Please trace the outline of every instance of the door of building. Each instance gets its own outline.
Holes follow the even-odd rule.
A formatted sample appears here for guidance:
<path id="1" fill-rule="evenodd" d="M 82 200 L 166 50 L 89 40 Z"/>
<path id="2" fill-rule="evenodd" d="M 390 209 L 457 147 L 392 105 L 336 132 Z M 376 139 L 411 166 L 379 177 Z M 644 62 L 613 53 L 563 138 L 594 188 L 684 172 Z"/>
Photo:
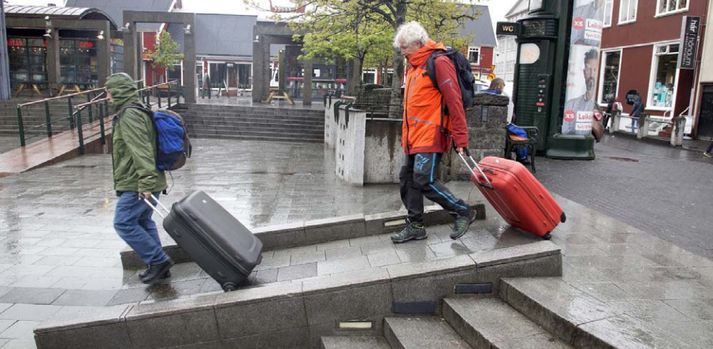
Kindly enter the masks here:
<path id="1" fill-rule="evenodd" d="M 713 85 L 704 85 L 703 89 L 700 112 L 698 130 L 698 137 L 702 137 L 713 138 Z"/>

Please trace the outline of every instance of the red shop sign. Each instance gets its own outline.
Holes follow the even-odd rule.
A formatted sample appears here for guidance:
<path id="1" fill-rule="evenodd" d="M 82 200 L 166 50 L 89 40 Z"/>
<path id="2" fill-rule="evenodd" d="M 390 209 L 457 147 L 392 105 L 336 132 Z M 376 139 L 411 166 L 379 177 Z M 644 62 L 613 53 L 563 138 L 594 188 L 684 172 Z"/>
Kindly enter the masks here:
<path id="1" fill-rule="evenodd" d="M 79 41 L 78 46 L 79 44 L 79 48 L 89 49 L 94 47 L 94 42 L 90 41 Z"/>
<path id="2" fill-rule="evenodd" d="M 8 47 L 23 47 L 25 46 L 25 42 L 23 39 L 15 38 L 9 38 L 8 37 L 7 42 Z"/>

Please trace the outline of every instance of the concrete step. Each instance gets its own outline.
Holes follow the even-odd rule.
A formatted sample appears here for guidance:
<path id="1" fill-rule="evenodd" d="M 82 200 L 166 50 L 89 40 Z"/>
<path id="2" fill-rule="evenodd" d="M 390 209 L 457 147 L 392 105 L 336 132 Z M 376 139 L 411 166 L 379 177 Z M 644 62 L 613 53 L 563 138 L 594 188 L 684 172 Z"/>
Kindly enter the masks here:
<path id="1" fill-rule="evenodd" d="M 384 337 L 372 336 L 326 336 L 321 338 L 321 349 L 391 349 Z"/>
<path id="2" fill-rule="evenodd" d="M 393 349 L 429 349 L 433 348 L 442 349 L 469 349 L 472 347 L 463 340 L 447 322 L 443 318 L 432 316 L 419 316 L 415 317 L 386 317 L 384 320 L 384 331 L 386 339 Z"/>
<path id="3" fill-rule="evenodd" d="M 577 348 L 608 348 L 685 348 L 691 346 L 681 340 L 680 334 L 670 333 L 668 329 L 637 318 L 576 288 L 559 278 L 552 277 L 534 278 L 503 278 L 500 282 L 499 296 L 511 306 L 550 332 L 557 335 L 565 342 L 570 343 Z M 631 314 L 636 314 L 637 309 L 631 309 Z"/>
<path id="4" fill-rule="evenodd" d="M 444 299 L 443 316 L 462 338 L 474 348 L 484 348 L 515 349 L 519 348 L 540 349 L 563 349 L 572 347 L 559 339 L 498 298 L 492 297 L 459 297 Z"/>

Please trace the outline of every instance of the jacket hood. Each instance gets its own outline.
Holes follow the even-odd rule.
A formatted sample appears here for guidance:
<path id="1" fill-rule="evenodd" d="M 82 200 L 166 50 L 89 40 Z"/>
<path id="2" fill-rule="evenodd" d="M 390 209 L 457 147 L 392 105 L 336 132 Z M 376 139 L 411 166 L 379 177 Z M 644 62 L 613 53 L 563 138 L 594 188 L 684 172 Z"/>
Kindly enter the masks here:
<path id="1" fill-rule="evenodd" d="M 113 101 L 111 102 L 111 106 L 114 112 L 118 111 L 122 107 L 128 103 L 133 102 L 138 102 L 138 96 L 136 84 L 135 84 L 133 79 L 126 73 L 118 73 L 110 76 L 105 83 L 105 88 L 111 93 Z"/>
<path id="2" fill-rule="evenodd" d="M 445 50 L 446 48 L 442 43 L 438 43 L 432 40 L 430 40 L 415 53 L 409 56 L 408 59 L 409 64 L 415 67 L 425 64 L 427 60 L 433 51 L 438 50 Z"/>

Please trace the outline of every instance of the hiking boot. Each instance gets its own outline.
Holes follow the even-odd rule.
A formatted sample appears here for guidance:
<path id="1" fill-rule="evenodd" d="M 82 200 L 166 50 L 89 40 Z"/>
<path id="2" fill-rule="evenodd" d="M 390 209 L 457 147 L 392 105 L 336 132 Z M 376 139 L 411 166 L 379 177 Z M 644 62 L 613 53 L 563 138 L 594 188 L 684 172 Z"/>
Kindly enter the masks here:
<path id="1" fill-rule="evenodd" d="M 455 220 L 454 224 L 453 231 L 450 235 L 450 238 L 454 240 L 461 238 L 468 230 L 471 224 L 475 221 L 476 213 L 475 208 L 469 208 L 467 215 L 459 215 Z"/>
<path id="2" fill-rule="evenodd" d="M 391 239 L 393 243 L 401 243 L 406 242 L 410 240 L 421 240 L 427 238 L 427 233 L 425 228 L 422 223 L 409 223 L 403 230 L 396 234 L 391 235 Z"/>
<path id="3" fill-rule="evenodd" d="M 150 268 L 150 267 L 143 271 L 138 274 L 139 279 L 142 279 L 146 277 L 146 275 Z M 164 279 L 167 278 L 171 277 L 171 275 L 170 270 L 166 272 L 162 278 Z"/>
<path id="4" fill-rule="evenodd" d="M 150 264 L 143 277 L 141 277 L 141 281 L 146 284 L 153 284 L 159 281 L 159 280 L 167 278 L 169 276 L 166 274 L 170 273 L 170 268 L 175 264 L 171 259 L 161 263 L 151 265 Z"/>
<path id="5" fill-rule="evenodd" d="M 713 156 L 713 154 L 708 152 L 704 152 L 703 154 L 705 157 L 712 158 Z"/>

